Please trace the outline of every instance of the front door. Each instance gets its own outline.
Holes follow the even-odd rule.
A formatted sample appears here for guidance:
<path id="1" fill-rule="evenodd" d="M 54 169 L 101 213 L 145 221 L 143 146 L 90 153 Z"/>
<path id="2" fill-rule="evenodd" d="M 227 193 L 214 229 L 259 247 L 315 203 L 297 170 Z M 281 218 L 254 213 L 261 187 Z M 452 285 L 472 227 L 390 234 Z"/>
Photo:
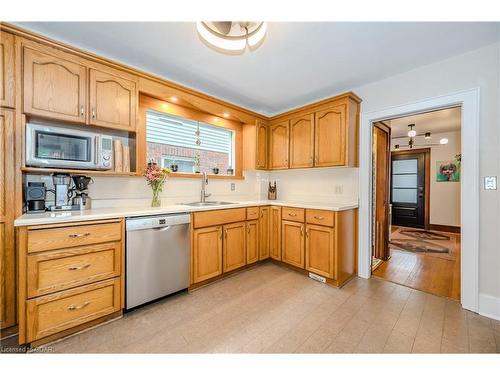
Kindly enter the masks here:
<path id="1" fill-rule="evenodd" d="M 426 166 L 429 150 L 424 150 L 397 151 L 391 153 L 391 192 L 392 214 L 392 225 L 420 228 L 425 228 L 425 220 L 426 170 Z"/>

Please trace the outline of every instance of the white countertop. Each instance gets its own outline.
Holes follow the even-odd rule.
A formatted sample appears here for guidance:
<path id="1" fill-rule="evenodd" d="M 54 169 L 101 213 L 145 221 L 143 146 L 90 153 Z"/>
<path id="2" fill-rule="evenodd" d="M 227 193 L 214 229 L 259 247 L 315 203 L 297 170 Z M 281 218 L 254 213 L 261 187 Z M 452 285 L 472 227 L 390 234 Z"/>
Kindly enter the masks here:
<path id="1" fill-rule="evenodd" d="M 49 212 L 41 213 L 25 214 L 16 219 L 14 223 L 15 226 L 25 226 L 68 222 L 118 218 L 168 214 L 172 213 L 202 211 L 214 210 L 245 207 L 270 205 L 329 210 L 334 211 L 340 211 L 352 209 L 358 207 L 358 202 L 350 200 L 341 200 L 333 202 L 316 203 L 306 202 L 258 200 L 259 201 L 246 201 L 234 202 L 234 204 L 228 204 L 212 206 L 195 207 L 179 204 L 159 207 L 155 208 L 149 207 L 121 207 L 90 209 L 82 211 Z"/>

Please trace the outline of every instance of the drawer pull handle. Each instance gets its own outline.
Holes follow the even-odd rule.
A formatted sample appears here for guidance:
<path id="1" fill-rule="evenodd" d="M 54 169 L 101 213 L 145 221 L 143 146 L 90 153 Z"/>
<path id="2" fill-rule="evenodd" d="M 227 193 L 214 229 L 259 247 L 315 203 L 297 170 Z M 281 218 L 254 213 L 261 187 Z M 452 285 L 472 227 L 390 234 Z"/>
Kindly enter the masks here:
<path id="1" fill-rule="evenodd" d="M 70 305 L 68 308 L 68 310 L 73 311 L 82 309 L 89 305 L 90 303 L 91 302 L 87 301 L 83 303 L 83 304 L 75 306 L 76 305 Z"/>
<path id="2" fill-rule="evenodd" d="M 315 219 L 320 220 L 324 220 L 324 217 L 320 216 L 314 216 Z"/>
<path id="3" fill-rule="evenodd" d="M 69 237 L 72 238 L 81 238 L 90 236 L 91 233 L 87 232 L 86 233 L 74 234 L 70 234 Z"/>
<path id="4" fill-rule="evenodd" d="M 298 215 L 295 213 L 290 213 L 292 212 L 288 213 L 288 215 L 294 217 Z"/>
<path id="5" fill-rule="evenodd" d="M 72 266 L 67 269 L 69 270 L 80 270 L 85 269 L 91 266 L 91 264 L 85 264 L 81 266 Z"/>

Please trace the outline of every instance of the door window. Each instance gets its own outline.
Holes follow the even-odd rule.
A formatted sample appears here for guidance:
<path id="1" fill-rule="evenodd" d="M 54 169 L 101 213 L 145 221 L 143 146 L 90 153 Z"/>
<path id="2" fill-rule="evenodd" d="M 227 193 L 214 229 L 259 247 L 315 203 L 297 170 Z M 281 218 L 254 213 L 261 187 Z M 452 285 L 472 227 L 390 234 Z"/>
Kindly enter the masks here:
<path id="1" fill-rule="evenodd" d="M 411 159 L 407 160 L 392 160 L 392 202 L 416 204 L 417 202 L 417 194 L 418 168 L 417 159 Z"/>

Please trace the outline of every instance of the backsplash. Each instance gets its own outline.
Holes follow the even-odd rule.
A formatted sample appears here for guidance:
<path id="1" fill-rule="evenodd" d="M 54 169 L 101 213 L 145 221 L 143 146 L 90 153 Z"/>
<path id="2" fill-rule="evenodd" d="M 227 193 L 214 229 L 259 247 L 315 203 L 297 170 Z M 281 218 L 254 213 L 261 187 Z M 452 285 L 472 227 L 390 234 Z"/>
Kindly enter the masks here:
<path id="1" fill-rule="evenodd" d="M 333 199 L 358 199 L 358 168 L 323 168 L 321 169 L 308 169 L 277 171 L 244 171 L 245 179 L 241 180 L 209 179 L 207 192 L 212 194 L 208 200 L 219 200 L 234 201 L 267 199 L 267 188 L 269 180 L 276 180 L 278 188 L 278 200 L 292 200 L 304 202 L 327 202 Z M 92 199 L 92 208 L 104 208 L 121 206 L 129 207 L 149 206 L 151 199 L 151 190 L 142 177 L 99 177 L 93 176 L 94 183 L 89 186 L 89 194 Z M 168 178 L 161 196 L 163 205 L 195 201 L 199 200 L 201 185 L 200 178 Z M 45 183 L 47 188 L 52 188 L 52 176 L 26 175 L 26 182 L 41 181 Z M 52 193 L 47 193 L 47 204 L 54 200 Z M 236 189 L 231 190 L 232 183 Z"/>

